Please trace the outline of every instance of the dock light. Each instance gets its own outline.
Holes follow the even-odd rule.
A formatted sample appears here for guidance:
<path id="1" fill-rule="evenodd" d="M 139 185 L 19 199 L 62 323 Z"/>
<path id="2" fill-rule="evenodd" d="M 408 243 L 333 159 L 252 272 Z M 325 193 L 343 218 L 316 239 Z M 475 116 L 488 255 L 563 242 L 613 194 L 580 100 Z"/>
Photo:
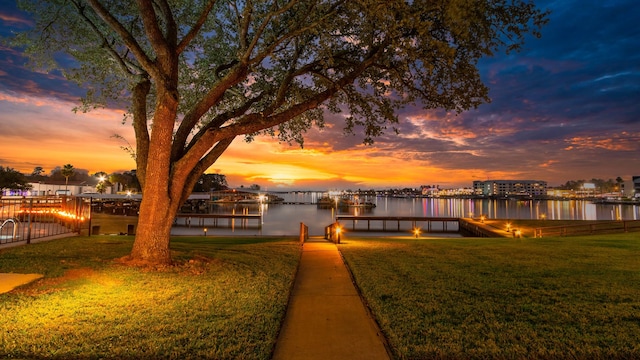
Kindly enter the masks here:
<path id="1" fill-rule="evenodd" d="M 415 229 L 414 227 L 413 233 L 416 239 L 417 238 L 418 238 L 420 234 L 421 231 L 420 228 L 416 227 Z"/>
<path id="2" fill-rule="evenodd" d="M 205 238 L 207 235 L 207 230 L 209 229 L 205 228 L 203 229 L 204 233 Z"/>
<path id="3" fill-rule="evenodd" d="M 511 225 L 512 224 L 508 223 L 506 225 L 506 231 L 509 232 L 511 231 Z"/>

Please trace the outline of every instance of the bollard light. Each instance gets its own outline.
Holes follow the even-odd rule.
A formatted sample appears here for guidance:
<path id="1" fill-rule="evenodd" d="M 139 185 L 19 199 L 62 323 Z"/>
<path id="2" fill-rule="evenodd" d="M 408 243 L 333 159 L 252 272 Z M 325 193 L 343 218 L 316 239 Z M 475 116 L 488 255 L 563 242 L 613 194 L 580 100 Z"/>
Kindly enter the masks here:
<path id="1" fill-rule="evenodd" d="M 203 229 L 204 233 L 205 238 L 207 235 L 207 230 L 209 229 L 205 228 Z"/>
<path id="2" fill-rule="evenodd" d="M 421 230 L 420 232 L 420 228 L 416 227 L 415 229 L 414 227 L 413 233 L 416 239 L 417 238 L 418 238 L 420 234 Z"/>
<path id="3" fill-rule="evenodd" d="M 511 231 L 511 225 L 512 224 L 508 223 L 506 225 L 506 231 L 509 232 Z"/>

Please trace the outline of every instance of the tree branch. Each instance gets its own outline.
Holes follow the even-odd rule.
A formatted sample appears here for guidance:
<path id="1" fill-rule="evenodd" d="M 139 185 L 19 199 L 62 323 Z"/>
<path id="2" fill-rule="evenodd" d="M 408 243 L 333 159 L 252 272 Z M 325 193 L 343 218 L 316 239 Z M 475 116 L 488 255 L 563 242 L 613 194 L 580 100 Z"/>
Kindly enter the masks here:
<path id="1" fill-rule="evenodd" d="M 200 16 L 196 22 L 189 31 L 178 44 L 176 50 L 178 54 L 182 53 L 189 44 L 195 37 L 199 32 L 208 17 L 216 2 L 216 0 L 210 0 L 206 5 Z"/>
<path id="2" fill-rule="evenodd" d="M 99 17 L 103 19 L 120 37 L 124 43 L 131 51 L 144 69 L 154 78 L 161 80 L 162 77 L 155 64 L 147 55 L 137 41 L 127 29 L 97 0 L 87 0 L 87 1 Z"/>
<path id="3" fill-rule="evenodd" d="M 147 97 L 151 88 L 151 84 L 148 78 L 144 77 L 133 87 L 132 101 L 133 106 L 132 110 L 133 116 L 133 125 L 136 138 L 136 150 L 137 176 L 140 182 L 141 188 L 144 188 L 144 184 L 146 180 L 146 171 L 150 139 L 147 124 Z"/>
<path id="4" fill-rule="evenodd" d="M 218 158 L 223 154 L 233 141 L 235 137 L 229 137 L 231 138 L 224 139 L 218 142 L 211 151 L 196 164 L 191 172 L 187 175 L 184 188 L 181 195 L 180 202 L 181 204 L 186 201 L 191 193 L 191 191 L 202 174 L 217 161 Z"/>

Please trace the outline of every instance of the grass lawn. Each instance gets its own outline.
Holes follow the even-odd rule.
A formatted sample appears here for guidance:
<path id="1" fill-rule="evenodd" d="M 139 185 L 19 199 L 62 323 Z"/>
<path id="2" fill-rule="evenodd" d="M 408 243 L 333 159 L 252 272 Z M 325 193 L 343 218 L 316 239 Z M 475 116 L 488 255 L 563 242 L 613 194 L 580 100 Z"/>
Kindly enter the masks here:
<path id="1" fill-rule="evenodd" d="M 300 256 L 300 245 L 293 239 L 177 237 L 171 241 L 175 266 L 152 271 L 122 266 L 113 260 L 129 253 L 133 239 L 125 236 L 93 236 L 70 238 L 0 250 L 0 272 L 41 273 L 45 278 L 0 296 L 0 358 L 77 359 L 269 359 L 286 309 L 289 292 Z"/>
<path id="2" fill-rule="evenodd" d="M 395 357 L 399 359 L 568 359 L 625 359 L 640 358 L 640 238 L 637 233 L 578 237 L 530 239 L 489 239 L 467 238 L 445 239 L 364 239 L 346 238 L 339 246 L 360 288 L 389 342 Z"/>

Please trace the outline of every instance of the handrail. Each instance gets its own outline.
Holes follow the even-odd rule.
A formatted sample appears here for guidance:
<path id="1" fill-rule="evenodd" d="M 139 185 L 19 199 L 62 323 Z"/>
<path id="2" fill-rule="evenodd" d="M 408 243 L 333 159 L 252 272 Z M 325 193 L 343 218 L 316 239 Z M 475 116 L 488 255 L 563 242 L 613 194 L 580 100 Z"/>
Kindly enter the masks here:
<path id="1" fill-rule="evenodd" d="M 17 231 L 19 226 L 19 221 L 15 219 L 11 218 L 7 218 L 0 226 L 0 231 L 2 231 L 2 230 L 7 223 L 11 222 L 13 225 L 13 233 L 12 240 L 16 239 L 17 235 Z"/>

